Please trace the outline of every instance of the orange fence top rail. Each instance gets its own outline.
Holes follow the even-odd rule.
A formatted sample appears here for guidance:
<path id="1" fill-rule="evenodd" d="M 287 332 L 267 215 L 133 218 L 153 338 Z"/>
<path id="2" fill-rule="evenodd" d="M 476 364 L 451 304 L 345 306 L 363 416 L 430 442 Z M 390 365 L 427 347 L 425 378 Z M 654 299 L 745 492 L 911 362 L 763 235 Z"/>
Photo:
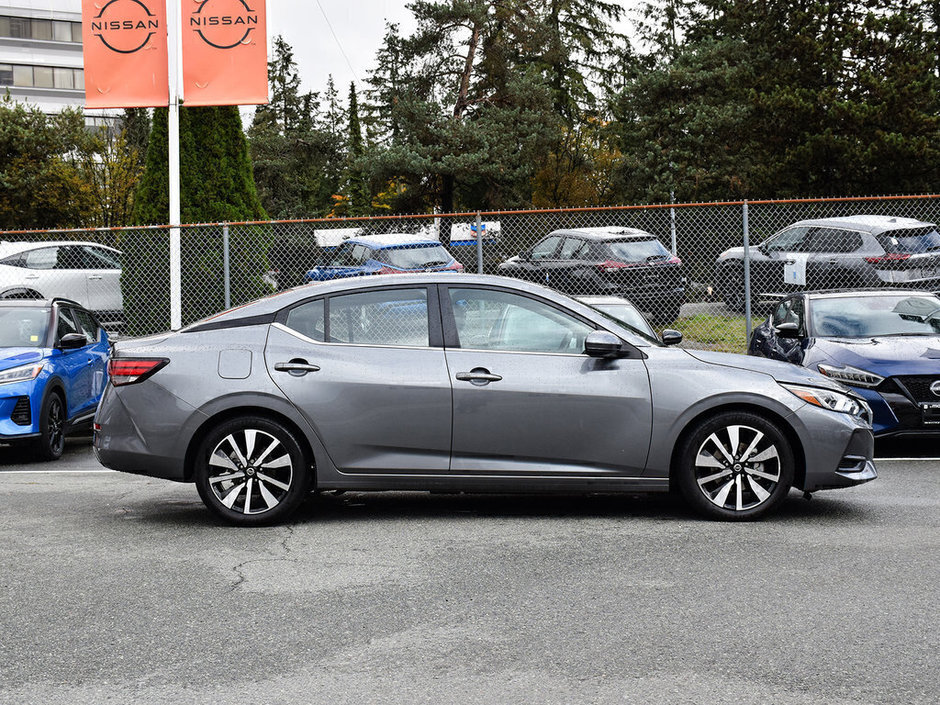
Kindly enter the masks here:
<path id="1" fill-rule="evenodd" d="M 917 194 L 911 195 L 815 198 L 748 200 L 651 204 L 590 207 L 556 208 L 519 210 L 496 210 L 446 213 L 377 215 L 353 217 L 329 217 L 294 219 L 190 223 L 174 226 L 166 224 L 156 225 L 61 229 L 0 231 L 0 236 L 17 235 L 96 233 L 119 232 L 129 230 L 169 230 L 175 228 L 190 229 L 225 226 L 262 226 L 284 224 L 326 224 L 359 223 L 377 221 L 480 218 L 488 218 L 512 215 L 536 215 L 595 212 L 610 212 L 717 207 L 742 207 L 746 205 L 776 205 L 797 204 L 873 202 L 940 199 L 940 194 Z"/>

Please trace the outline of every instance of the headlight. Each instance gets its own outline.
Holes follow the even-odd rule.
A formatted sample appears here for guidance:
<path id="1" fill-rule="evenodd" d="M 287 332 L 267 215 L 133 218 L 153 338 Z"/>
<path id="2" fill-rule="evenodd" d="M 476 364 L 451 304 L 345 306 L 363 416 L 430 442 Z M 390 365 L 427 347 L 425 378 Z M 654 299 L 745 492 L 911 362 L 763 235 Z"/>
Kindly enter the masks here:
<path id="1" fill-rule="evenodd" d="M 858 400 L 846 394 L 828 389 L 787 384 L 780 385 L 805 401 L 816 406 L 859 417 L 870 422 L 872 417 L 870 408 L 864 401 Z"/>
<path id="2" fill-rule="evenodd" d="M 13 368 L 0 372 L 0 384 L 12 383 L 32 380 L 38 376 L 43 367 L 42 363 L 36 363 Z"/>
<path id="3" fill-rule="evenodd" d="M 875 374 L 861 369 L 849 366 L 835 366 L 819 363 L 818 368 L 819 372 L 825 376 L 847 384 L 863 387 L 876 387 L 884 381 L 884 377 Z"/>

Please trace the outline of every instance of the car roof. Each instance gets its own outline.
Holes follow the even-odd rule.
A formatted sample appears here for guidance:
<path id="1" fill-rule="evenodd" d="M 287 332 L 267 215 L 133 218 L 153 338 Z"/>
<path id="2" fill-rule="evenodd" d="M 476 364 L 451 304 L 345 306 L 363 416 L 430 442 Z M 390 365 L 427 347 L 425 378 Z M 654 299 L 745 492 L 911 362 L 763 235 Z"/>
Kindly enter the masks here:
<path id="1" fill-rule="evenodd" d="M 556 230 L 550 233 L 550 235 L 572 235 L 581 236 L 586 239 L 598 241 L 633 239 L 656 239 L 656 236 L 648 232 L 638 229 L 626 227 L 614 226 L 606 226 L 602 227 L 588 227 Z"/>
<path id="2" fill-rule="evenodd" d="M 41 248 L 73 245 L 96 246 L 116 252 L 121 252 L 112 247 L 100 243 L 88 241 L 7 241 L 0 241 L 0 256 L 4 256 Z"/>
<path id="3" fill-rule="evenodd" d="M 48 308 L 56 304 L 65 304 L 84 309 L 82 305 L 75 301 L 65 298 L 57 297 L 50 299 L 18 298 L 4 299 L 0 299 L 0 307 L 7 308 Z"/>
<path id="4" fill-rule="evenodd" d="M 937 296 L 934 293 L 926 290 L 921 290 L 905 288 L 880 288 L 876 289 L 857 289 L 823 290 L 800 292 L 800 294 L 812 299 L 848 298 L 851 297 L 879 297 L 903 295 L 928 296 Z"/>
<path id="5" fill-rule="evenodd" d="M 863 231 L 875 235 L 894 230 L 930 227 L 935 227 L 933 223 L 907 218 L 877 215 L 856 215 L 804 220 L 793 224 L 795 226 L 838 227 Z"/>
<path id="6" fill-rule="evenodd" d="M 393 248 L 408 245 L 442 245 L 440 241 L 432 239 L 422 235 L 406 233 L 389 233 L 385 234 L 362 235 L 349 238 L 343 241 L 358 244 L 364 244 L 377 249 Z"/>
<path id="7" fill-rule="evenodd" d="M 494 275 L 445 272 L 416 272 L 412 273 L 377 275 L 365 277 L 350 277 L 306 284 L 279 292 L 220 313 L 192 324 L 189 328 L 194 328 L 210 322 L 214 323 L 256 317 L 263 317 L 315 296 L 354 292 L 358 290 L 392 285 L 405 287 L 438 284 L 469 286 L 477 285 L 504 286 L 550 299 L 571 299 L 555 290 L 519 279 Z"/>

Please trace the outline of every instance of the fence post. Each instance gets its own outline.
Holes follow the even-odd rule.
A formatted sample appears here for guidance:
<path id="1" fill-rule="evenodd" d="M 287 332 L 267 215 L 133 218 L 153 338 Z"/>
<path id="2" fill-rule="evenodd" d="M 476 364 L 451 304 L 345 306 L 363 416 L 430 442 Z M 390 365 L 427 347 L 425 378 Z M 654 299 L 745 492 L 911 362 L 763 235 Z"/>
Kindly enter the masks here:
<path id="1" fill-rule="evenodd" d="M 746 335 L 747 343 L 750 341 L 752 324 L 751 306 L 750 273 L 750 264 L 749 241 L 748 203 L 746 199 L 743 203 L 743 242 L 744 252 L 743 265 L 744 291 Z"/>
<path id="2" fill-rule="evenodd" d="M 677 241 L 676 232 L 675 209 L 671 206 L 670 208 L 671 250 L 673 257 L 677 256 Z M 673 205 L 675 202 L 674 191 L 670 191 L 670 201 Z"/>
<path id="3" fill-rule="evenodd" d="M 223 260 L 224 282 L 224 306 L 226 310 L 231 308 L 231 293 L 230 270 L 229 223 L 223 223 L 222 235 L 223 239 Z"/>
<path id="4" fill-rule="evenodd" d="M 477 266 L 477 274 L 483 274 L 483 235 L 481 219 L 481 215 L 479 211 L 477 211 L 476 218 L 476 244 Z"/>

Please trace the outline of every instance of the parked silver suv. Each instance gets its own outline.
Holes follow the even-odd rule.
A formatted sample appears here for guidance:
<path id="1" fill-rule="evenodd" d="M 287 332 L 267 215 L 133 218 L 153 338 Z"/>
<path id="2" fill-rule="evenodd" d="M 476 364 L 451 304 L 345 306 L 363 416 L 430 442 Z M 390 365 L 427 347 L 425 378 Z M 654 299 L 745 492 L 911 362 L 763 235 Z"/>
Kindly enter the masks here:
<path id="1" fill-rule="evenodd" d="M 752 301 L 777 300 L 790 291 L 903 286 L 934 291 L 940 288 L 940 234 L 935 224 L 912 219 L 875 215 L 859 215 L 799 221 L 785 228 L 763 242 L 750 248 L 750 276 Z M 744 309 L 744 247 L 728 249 L 719 256 L 716 265 L 716 283 L 718 294 L 732 310 Z"/>

